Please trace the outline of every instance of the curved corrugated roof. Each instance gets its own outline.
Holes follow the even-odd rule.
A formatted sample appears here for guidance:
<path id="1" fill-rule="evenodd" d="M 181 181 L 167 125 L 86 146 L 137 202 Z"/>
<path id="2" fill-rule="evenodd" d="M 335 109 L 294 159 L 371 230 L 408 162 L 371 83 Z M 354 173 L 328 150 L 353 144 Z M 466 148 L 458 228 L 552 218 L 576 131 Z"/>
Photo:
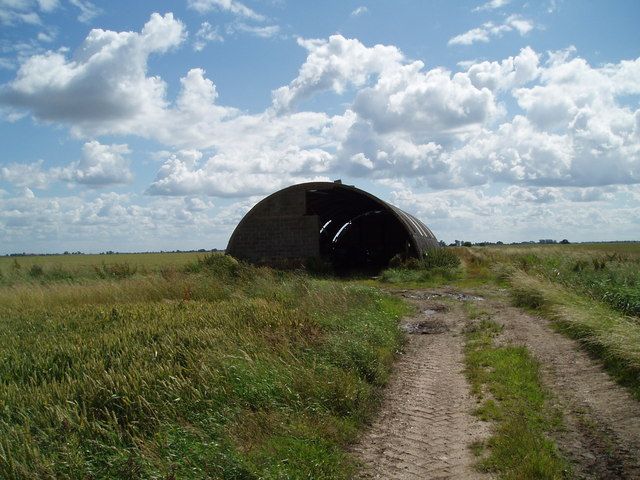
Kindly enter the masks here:
<path id="1" fill-rule="evenodd" d="M 254 206 L 241 220 L 231 236 L 227 250 L 230 254 L 234 254 L 236 238 L 240 235 L 246 225 L 256 218 L 274 218 L 284 216 L 318 214 L 321 218 L 334 220 L 333 225 L 338 226 L 368 211 L 388 211 L 397 219 L 407 232 L 415 254 L 420 257 L 427 249 L 437 247 L 438 241 L 430 229 L 421 221 L 414 216 L 389 203 L 382 200 L 370 193 L 352 186 L 336 182 L 310 182 L 290 186 L 271 194 Z M 336 230 L 330 230 L 327 234 L 332 235 Z"/>

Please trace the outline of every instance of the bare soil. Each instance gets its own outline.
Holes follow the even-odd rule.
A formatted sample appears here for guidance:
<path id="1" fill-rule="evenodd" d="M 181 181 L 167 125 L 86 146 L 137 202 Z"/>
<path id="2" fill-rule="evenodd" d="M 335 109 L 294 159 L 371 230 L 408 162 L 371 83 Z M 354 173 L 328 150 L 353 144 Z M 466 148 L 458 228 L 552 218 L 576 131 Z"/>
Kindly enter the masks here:
<path id="1" fill-rule="evenodd" d="M 474 417 L 471 412 L 477 405 L 464 375 L 463 336 L 462 331 L 467 320 L 461 305 L 465 301 L 476 302 L 504 327 L 499 342 L 526 346 L 540 363 L 543 383 L 551 392 L 557 407 L 562 411 L 566 430 L 553 434 L 562 452 L 573 464 L 575 479 L 640 479 L 640 404 L 627 391 L 612 380 L 597 361 L 580 349 L 577 342 L 554 331 L 547 320 L 526 313 L 509 305 L 505 292 L 492 292 L 487 299 L 450 289 L 404 291 L 400 294 L 416 305 L 419 313 L 402 321 L 407 335 L 406 349 L 397 362 L 389 384 L 385 390 L 380 413 L 352 451 L 364 466 L 361 478 L 398 479 L 420 479 L 453 478 L 458 479 L 489 478 L 474 469 L 475 458 L 468 447 L 475 441 L 487 438 L 490 434 L 490 426 Z"/>

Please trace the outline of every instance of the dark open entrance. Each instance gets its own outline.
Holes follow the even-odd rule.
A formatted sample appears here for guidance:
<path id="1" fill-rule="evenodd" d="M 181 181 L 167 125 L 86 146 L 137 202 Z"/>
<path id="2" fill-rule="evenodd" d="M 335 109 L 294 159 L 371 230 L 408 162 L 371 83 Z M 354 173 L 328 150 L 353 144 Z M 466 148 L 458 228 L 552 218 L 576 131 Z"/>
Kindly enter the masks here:
<path id="1" fill-rule="evenodd" d="M 337 270 L 377 270 L 387 266 L 391 258 L 398 254 L 406 255 L 414 255 L 415 248 L 406 229 L 392 212 L 382 206 L 380 202 L 352 190 L 332 188 L 306 191 L 306 215 L 318 215 L 320 228 L 320 256 L 331 262 Z"/>

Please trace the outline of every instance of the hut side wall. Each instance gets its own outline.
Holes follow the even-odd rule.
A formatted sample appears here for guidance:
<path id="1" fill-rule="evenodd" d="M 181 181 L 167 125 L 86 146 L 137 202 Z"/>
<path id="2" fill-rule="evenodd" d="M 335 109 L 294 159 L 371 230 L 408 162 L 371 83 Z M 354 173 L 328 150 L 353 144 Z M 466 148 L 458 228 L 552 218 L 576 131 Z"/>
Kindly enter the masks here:
<path id="1" fill-rule="evenodd" d="M 267 198 L 253 211 L 243 221 L 234 234 L 232 247 L 229 253 L 238 258 L 261 263 L 268 263 L 283 259 L 305 259 L 311 257 L 319 257 L 319 221 L 317 215 L 305 215 L 305 191 L 293 189 Z"/>
<path id="2" fill-rule="evenodd" d="M 319 257 L 319 222 L 317 216 L 284 216 L 264 217 L 255 215 L 242 229 L 235 237 L 231 254 L 238 258 L 260 263 L 269 263 L 281 259 L 305 259 L 311 257 Z"/>

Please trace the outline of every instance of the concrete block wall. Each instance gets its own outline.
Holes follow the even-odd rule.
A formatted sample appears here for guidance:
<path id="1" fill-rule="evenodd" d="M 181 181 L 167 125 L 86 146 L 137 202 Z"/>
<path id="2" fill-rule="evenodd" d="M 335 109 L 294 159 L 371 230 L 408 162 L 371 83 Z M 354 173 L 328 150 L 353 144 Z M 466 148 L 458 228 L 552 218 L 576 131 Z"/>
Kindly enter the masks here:
<path id="1" fill-rule="evenodd" d="M 286 190 L 267 198 L 258 205 L 258 210 L 255 211 L 256 216 L 263 217 L 299 216 L 306 215 L 306 191 L 294 189 L 288 191 Z"/>
<path id="2" fill-rule="evenodd" d="M 255 262 L 268 262 L 279 259 L 303 259 L 319 256 L 319 219 L 316 215 L 302 216 L 293 215 L 269 216 L 260 216 L 256 215 L 237 232 L 234 241 L 234 248 L 229 253 L 235 257 Z"/>

